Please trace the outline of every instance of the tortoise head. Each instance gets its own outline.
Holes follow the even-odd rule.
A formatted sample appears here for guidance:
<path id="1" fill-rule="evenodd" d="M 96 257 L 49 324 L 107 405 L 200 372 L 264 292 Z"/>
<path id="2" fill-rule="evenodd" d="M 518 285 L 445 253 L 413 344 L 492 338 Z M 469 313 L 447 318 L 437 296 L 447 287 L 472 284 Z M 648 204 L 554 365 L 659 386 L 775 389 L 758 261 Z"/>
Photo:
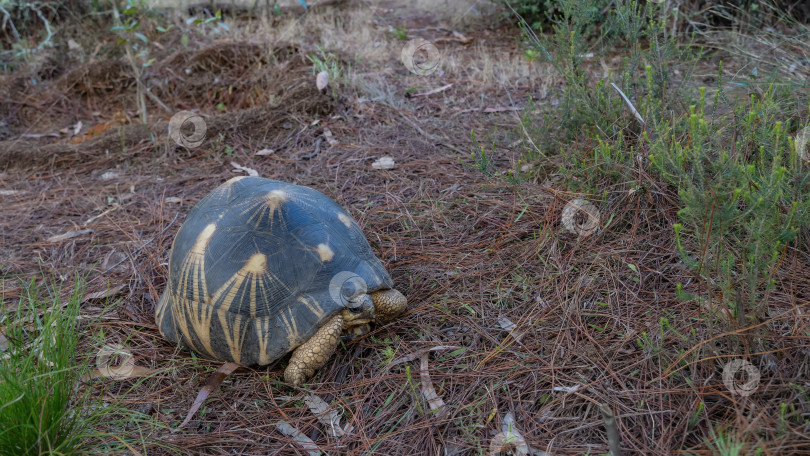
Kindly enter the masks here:
<path id="1" fill-rule="evenodd" d="M 375 322 L 380 323 L 386 323 L 403 313 L 406 309 L 407 304 L 407 300 L 402 293 L 395 289 L 387 289 L 374 292 L 370 295 L 372 300 L 375 313 Z"/>
<path id="2" fill-rule="evenodd" d="M 405 311 L 407 303 L 405 296 L 397 290 L 393 289 L 375 291 L 370 294 L 362 293 L 349 299 L 346 308 L 342 311 L 344 340 L 364 335 L 370 331 L 370 323 L 384 324 L 390 321 Z"/>

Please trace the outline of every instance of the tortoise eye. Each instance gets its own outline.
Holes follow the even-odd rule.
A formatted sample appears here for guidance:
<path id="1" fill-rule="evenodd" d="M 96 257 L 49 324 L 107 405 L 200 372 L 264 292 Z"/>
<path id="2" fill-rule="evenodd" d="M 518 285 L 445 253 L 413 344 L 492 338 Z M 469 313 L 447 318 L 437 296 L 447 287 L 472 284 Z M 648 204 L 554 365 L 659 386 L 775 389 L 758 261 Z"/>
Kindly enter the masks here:
<path id="1" fill-rule="evenodd" d="M 350 312 L 354 314 L 358 314 L 362 313 L 364 309 L 363 308 L 362 306 L 351 306 L 351 305 L 347 307 Z M 351 301 L 350 304 L 352 304 Z"/>

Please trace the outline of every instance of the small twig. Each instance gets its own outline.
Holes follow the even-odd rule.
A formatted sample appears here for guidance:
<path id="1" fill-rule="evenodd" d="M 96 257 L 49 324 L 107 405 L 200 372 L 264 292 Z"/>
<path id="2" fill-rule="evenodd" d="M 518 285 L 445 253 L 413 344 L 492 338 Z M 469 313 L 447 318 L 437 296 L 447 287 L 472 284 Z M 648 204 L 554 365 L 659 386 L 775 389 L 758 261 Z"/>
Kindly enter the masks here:
<path id="1" fill-rule="evenodd" d="M 532 28 L 528 24 L 522 16 L 513 8 L 511 4 L 507 2 L 507 6 L 511 9 L 515 16 L 517 16 L 519 20 L 523 30 L 532 43 L 531 44 L 539 48 L 543 53 L 549 62 L 555 62 L 551 55 L 542 43 Z"/>
<path id="2" fill-rule="evenodd" d="M 611 82 L 611 86 L 618 92 L 636 118 L 641 124 L 643 129 L 647 136 L 650 142 L 655 142 L 657 139 L 657 135 L 653 132 L 651 132 L 646 122 L 637 110 L 630 101 L 628 97 L 622 92 L 616 84 Z M 638 158 L 642 157 L 639 153 Z"/>
<path id="3" fill-rule="evenodd" d="M 609 405 L 604 403 L 600 405 L 600 411 L 603 417 L 604 423 L 607 433 L 609 449 L 612 456 L 621 456 L 620 442 L 617 424 L 615 417 Z"/>
<path id="4" fill-rule="evenodd" d="M 538 154 L 541 158 L 546 158 L 545 153 L 535 143 L 527 131 L 524 123 L 520 117 L 516 112 L 514 117 L 517 117 L 518 124 L 519 124 L 525 137 L 528 142 L 534 149 Z M 505 88 L 506 89 L 506 93 L 512 105 L 515 106 L 514 100 L 512 99 L 511 94 L 509 90 Z"/>
<path id="5" fill-rule="evenodd" d="M 120 205 L 116 203 L 113 207 L 103 212 L 102 213 L 92 217 L 86 221 L 83 225 L 83 226 L 87 226 L 88 225 L 94 221 L 102 217 L 107 214 L 116 210 L 121 209 Z"/>
<path id="6" fill-rule="evenodd" d="M 54 10 L 52 6 L 45 4 L 36 4 L 27 5 L 37 16 L 43 23 L 47 33 L 47 35 L 43 41 L 36 47 L 37 51 L 43 49 L 45 46 L 50 44 L 53 33 L 49 22 L 46 17 L 42 14 L 41 8 L 50 8 L 52 12 Z M 2 12 L 4 16 L 0 29 L 5 29 L 7 22 L 10 26 L 12 34 L 18 43 L 20 43 L 21 39 L 18 31 L 11 17 L 11 15 L 6 8 L 0 6 L 0 12 Z M 18 56 L 30 51 L 32 50 L 24 50 L 16 54 Z"/>
<path id="7" fill-rule="evenodd" d="M 127 59 L 132 69 L 136 82 L 136 97 L 142 122 L 145 126 L 148 121 L 148 116 L 145 99 L 146 90 L 142 80 L 142 71 L 138 67 L 136 60 L 132 53 L 132 50 L 128 42 L 124 47 Z M 113 11 L 116 23 L 119 27 L 123 25 L 117 8 L 113 2 Z"/>
<path id="8" fill-rule="evenodd" d="M 144 89 L 147 96 L 166 112 L 169 114 L 173 114 L 173 111 L 155 95 L 154 95 L 148 87 L 144 86 Z"/>
<path id="9" fill-rule="evenodd" d="M 322 142 L 322 138 L 317 138 L 316 142 L 315 143 L 315 150 L 311 153 L 300 156 L 301 159 L 308 160 L 313 158 L 318 155 L 320 151 L 320 147 Z"/>
<path id="10" fill-rule="evenodd" d="M 49 22 L 44 16 L 41 11 L 41 10 L 32 6 L 31 8 L 35 11 L 37 15 L 43 22 L 47 32 L 46 38 L 38 45 L 37 49 L 42 49 L 46 45 L 50 43 L 51 38 L 53 35 Z"/>
<path id="11" fill-rule="evenodd" d="M 410 95 L 412 98 L 432 95 L 446 90 L 453 86 L 453 84 L 451 83 L 446 85 L 426 92 Z"/>
<path id="12" fill-rule="evenodd" d="M 615 2 L 615 0 L 611 0 L 611 2 L 601 11 L 601 15 L 606 15 L 609 11 L 609 10 L 613 5 Z"/>
<path id="13" fill-rule="evenodd" d="M 611 86 L 618 92 L 630 109 L 631 111 L 641 124 L 646 128 L 646 123 L 640 114 L 636 109 L 628 98 L 619 88 L 616 84 L 611 82 Z"/>
<path id="14" fill-rule="evenodd" d="M 437 144 L 442 145 L 457 152 L 458 154 L 466 155 L 466 153 L 449 143 L 449 140 L 441 138 L 426 132 L 421 128 L 411 119 L 400 111 L 395 109 L 396 112 L 413 127 L 420 133 L 425 137 L 433 141 Z"/>
<path id="15" fill-rule="evenodd" d="M 18 32 L 12 20 L 11 21 L 11 16 L 9 12 L 4 8 L 0 5 L 0 12 L 4 13 L 4 17 L 1 28 L 4 30 L 7 22 L 11 27 L 11 30 L 13 35 L 18 43 L 20 42 L 20 37 Z"/>

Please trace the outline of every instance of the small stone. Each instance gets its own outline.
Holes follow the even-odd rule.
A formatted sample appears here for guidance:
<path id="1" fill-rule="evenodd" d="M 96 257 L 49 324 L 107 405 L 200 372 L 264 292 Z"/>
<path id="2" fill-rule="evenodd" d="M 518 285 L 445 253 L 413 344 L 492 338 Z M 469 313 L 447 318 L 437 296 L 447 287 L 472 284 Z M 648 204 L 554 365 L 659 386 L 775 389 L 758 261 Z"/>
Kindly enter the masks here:
<path id="1" fill-rule="evenodd" d="M 382 169 L 387 170 L 394 169 L 396 166 L 395 162 L 393 158 L 389 156 L 384 156 L 372 163 L 372 169 Z"/>

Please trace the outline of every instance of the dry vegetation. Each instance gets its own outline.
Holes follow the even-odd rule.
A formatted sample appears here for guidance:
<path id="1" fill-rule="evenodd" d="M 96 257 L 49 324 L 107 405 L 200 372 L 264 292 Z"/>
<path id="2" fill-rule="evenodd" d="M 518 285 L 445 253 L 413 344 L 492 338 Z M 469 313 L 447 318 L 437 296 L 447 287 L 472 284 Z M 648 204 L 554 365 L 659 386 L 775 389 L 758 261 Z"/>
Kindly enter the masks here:
<path id="1" fill-rule="evenodd" d="M 535 454 L 607 454 L 609 446 L 603 405 L 615 415 L 622 454 L 810 454 L 810 330 L 807 318 L 810 283 L 807 229 L 783 252 L 765 313 L 758 321 L 735 322 L 710 304 L 678 297 L 678 283 L 700 293 L 700 285 L 677 253 L 672 226 L 678 219 L 678 194 L 641 165 L 635 171 L 646 192 L 623 187 L 601 206 L 601 229 L 581 238 L 563 229 L 560 216 L 567 203 L 580 196 L 548 162 L 517 184 L 475 169 L 471 131 L 486 145 L 494 171 L 513 170 L 530 145 L 519 119 L 526 111 L 538 119 L 558 106 L 557 90 L 564 84 L 548 65 L 526 57 L 512 20 L 503 20 L 503 9 L 488 2 L 341 2 L 302 9 L 295 1 L 282 4 L 280 15 L 249 12 L 205 24 L 187 24 L 181 8 L 144 15 L 135 64 L 151 94 L 143 98 L 150 121 L 140 123 L 137 75 L 110 25 L 110 15 L 77 10 L 56 24 L 52 47 L 5 61 L 0 80 L 0 263 L 2 306 L 12 310 L 26 290 L 17 279 L 64 282 L 66 291 L 77 273 L 88 280 L 87 293 L 100 293 L 82 302 L 79 352 L 93 363 L 100 346 L 122 344 L 151 375 L 126 379 L 98 378 L 80 383 L 99 397 L 140 413 L 102 426 L 105 444 L 128 454 L 308 454 L 302 440 L 279 431 L 282 421 L 299 430 L 326 454 L 487 454 L 511 421 Z M 176 432 L 196 394 L 219 363 L 199 359 L 162 341 L 154 322 L 154 306 L 165 285 L 168 249 L 188 210 L 211 189 L 240 172 L 231 163 L 256 170 L 261 176 L 312 186 L 338 201 L 360 222 L 372 246 L 412 305 L 405 316 L 342 348 L 305 388 L 293 389 L 280 380 L 286 358 L 266 368 L 242 368 L 226 379 L 186 427 Z M 706 40 L 727 53 L 728 72 L 742 71 L 747 63 L 730 52 L 741 47 L 778 67 L 777 57 L 796 64 L 790 71 L 806 71 L 807 57 L 784 47 L 769 53 L 776 32 L 759 35 L 757 44 L 721 34 Z M 168 139 L 169 114 L 161 107 L 202 112 L 208 128 L 204 144 L 188 150 Z M 409 73 L 398 58 L 406 40 L 420 37 L 442 48 L 438 71 L 426 77 Z M 741 355 L 751 355 L 762 375 L 752 396 L 735 395 L 723 384 L 723 365 Z M 348 433 L 337 437 L 304 401 L 313 394 L 330 404 Z M 325 93 L 315 90 L 313 64 L 343 69 Z M 592 63 L 594 74 L 608 73 L 621 51 Z M 394 157 L 395 169 L 374 170 L 371 163 L 383 156 Z M 596 140 L 582 137 L 577 149 L 596 149 Z M 500 449 L 522 454 L 519 440 Z M 806 117 L 807 97 L 804 92 L 797 114 Z M 719 446 L 736 444 L 742 453 L 724 452 Z M 51 239 L 71 231 L 79 233 L 65 239 Z"/>

